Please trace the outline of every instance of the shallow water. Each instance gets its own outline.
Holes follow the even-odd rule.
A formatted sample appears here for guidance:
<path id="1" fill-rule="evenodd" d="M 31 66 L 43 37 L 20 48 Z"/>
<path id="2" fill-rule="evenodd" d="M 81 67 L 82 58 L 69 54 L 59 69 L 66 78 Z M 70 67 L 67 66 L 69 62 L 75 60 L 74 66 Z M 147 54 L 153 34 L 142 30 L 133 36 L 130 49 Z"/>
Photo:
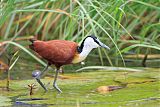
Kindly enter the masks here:
<path id="1" fill-rule="evenodd" d="M 114 107 L 118 107 L 122 106 L 133 107 L 137 106 L 140 107 L 157 107 L 160 103 L 160 88 L 159 81 L 160 77 L 159 72 L 160 74 L 160 69 L 144 69 L 141 71 L 134 72 L 132 71 L 103 71 L 97 70 L 86 72 L 85 71 L 76 73 L 69 73 L 59 76 L 58 83 L 59 86 L 64 93 L 58 94 L 52 86 L 53 77 L 47 76 L 42 80 L 45 84 L 49 90 L 46 92 L 39 86 L 34 79 L 26 80 L 12 80 L 10 84 L 10 91 L 5 91 L 5 84 L 6 80 L 1 80 L 0 83 L 1 90 L 0 101 L 1 106 L 46 106 L 75 107 L 75 106 L 80 107 L 107 107 L 105 106 Z M 123 88 L 112 91 L 109 91 L 105 93 L 97 92 L 97 88 L 101 86 L 122 86 Z M 34 83 L 37 85 L 33 91 L 33 95 L 30 95 L 30 90 L 27 84 L 31 84 Z"/>

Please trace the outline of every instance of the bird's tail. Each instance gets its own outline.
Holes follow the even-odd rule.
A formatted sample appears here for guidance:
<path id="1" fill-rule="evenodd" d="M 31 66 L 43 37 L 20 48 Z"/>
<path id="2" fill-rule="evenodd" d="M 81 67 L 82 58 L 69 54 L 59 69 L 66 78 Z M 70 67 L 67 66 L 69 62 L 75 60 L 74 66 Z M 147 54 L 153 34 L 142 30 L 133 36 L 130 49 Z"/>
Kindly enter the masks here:
<path id="1" fill-rule="evenodd" d="M 29 45 L 29 47 L 30 49 L 34 50 L 34 42 L 37 40 L 35 38 L 32 38 L 28 40 L 33 44 Z"/>

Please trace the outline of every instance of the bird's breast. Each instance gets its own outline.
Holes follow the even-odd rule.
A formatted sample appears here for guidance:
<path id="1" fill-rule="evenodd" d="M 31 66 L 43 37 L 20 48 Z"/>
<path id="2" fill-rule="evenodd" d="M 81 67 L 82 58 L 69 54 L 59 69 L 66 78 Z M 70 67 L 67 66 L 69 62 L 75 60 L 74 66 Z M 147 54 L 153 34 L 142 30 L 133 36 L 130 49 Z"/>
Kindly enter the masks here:
<path id="1" fill-rule="evenodd" d="M 82 61 L 87 57 L 85 56 L 83 56 L 79 54 L 75 54 L 73 59 L 72 62 L 73 64 L 78 63 Z"/>

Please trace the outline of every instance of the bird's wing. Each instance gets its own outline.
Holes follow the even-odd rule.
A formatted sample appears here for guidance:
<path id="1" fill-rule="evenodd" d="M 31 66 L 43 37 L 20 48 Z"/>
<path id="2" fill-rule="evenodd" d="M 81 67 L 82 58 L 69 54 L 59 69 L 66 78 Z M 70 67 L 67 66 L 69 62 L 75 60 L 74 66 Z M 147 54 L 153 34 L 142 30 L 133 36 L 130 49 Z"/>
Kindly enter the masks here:
<path id="1" fill-rule="evenodd" d="M 62 63 L 70 63 L 72 60 L 76 51 L 78 45 L 74 42 L 67 41 L 61 40 L 51 40 L 53 41 L 48 41 L 46 42 L 42 41 L 38 41 L 34 43 L 34 48 L 37 53 L 41 56 L 47 60 L 51 62 Z"/>

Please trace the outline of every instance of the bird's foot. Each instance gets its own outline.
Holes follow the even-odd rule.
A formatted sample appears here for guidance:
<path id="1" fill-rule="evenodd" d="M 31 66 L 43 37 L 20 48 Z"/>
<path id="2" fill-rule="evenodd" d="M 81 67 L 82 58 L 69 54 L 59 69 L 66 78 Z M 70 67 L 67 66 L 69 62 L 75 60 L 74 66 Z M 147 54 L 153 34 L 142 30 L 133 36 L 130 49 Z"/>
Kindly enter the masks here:
<path id="1" fill-rule="evenodd" d="M 40 85 L 45 91 L 45 92 L 48 91 L 44 84 L 41 82 L 40 77 L 42 73 L 40 72 L 42 71 L 36 70 L 32 72 L 32 77 L 34 77 Z"/>
<path id="2" fill-rule="evenodd" d="M 62 93 L 61 89 L 55 84 L 52 86 L 60 93 Z"/>

